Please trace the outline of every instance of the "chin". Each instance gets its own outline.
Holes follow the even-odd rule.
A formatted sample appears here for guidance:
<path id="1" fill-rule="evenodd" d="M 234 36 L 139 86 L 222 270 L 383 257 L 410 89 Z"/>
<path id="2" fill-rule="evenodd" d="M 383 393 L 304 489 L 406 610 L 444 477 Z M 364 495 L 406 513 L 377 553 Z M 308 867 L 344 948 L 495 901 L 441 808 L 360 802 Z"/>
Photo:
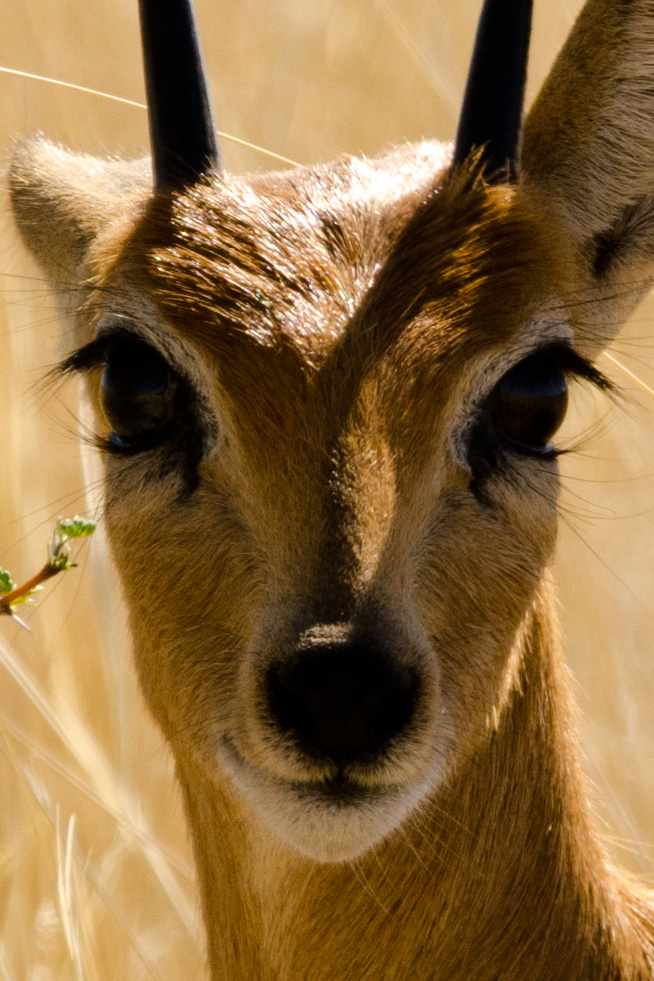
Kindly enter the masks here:
<path id="1" fill-rule="evenodd" d="M 358 859 L 396 831 L 410 814 L 420 806 L 434 785 L 434 775 L 407 784 L 371 787 L 344 777 L 326 781 L 288 782 L 267 773 L 244 759 L 229 741 L 224 741 L 218 754 L 219 765 L 226 771 L 240 793 L 275 837 L 304 857 L 323 864 L 338 864 Z"/>

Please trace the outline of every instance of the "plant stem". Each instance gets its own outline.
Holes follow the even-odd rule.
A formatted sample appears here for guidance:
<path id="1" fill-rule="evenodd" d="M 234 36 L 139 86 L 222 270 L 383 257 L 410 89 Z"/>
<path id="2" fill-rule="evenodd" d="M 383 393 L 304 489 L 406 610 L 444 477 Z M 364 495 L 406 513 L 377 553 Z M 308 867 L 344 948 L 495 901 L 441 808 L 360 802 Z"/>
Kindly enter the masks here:
<path id="1" fill-rule="evenodd" d="M 63 570 L 55 566 L 48 562 L 44 566 L 37 574 L 27 581 L 9 592 L 0 597 L 0 614 L 7 614 L 11 615 L 12 611 L 10 606 L 30 593 L 40 585 Z"/>

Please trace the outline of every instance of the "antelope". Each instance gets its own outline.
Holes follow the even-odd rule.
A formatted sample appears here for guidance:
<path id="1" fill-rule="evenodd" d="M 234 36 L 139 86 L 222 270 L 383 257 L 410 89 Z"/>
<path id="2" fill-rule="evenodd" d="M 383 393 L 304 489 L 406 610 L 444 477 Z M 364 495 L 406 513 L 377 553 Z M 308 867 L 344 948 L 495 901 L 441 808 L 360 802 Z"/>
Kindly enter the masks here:
<path id="1" fill-rule="evenodd" d="M 139 0 L 153 160 L 130 163 L 76 155 L 39 137 L 17 148 L 9 176 L 13 212 L 22 236 L 53 286 L 64 324 L 73 322 L 61 371 L 83 375 L 105 464 L 106 524 L 129 608 L 137 669 L 145 698 L 174 755 L 197 862 L 214 981 L 374 981 L 643 979 L 654 977 L 654 896 L 608 862 L 589 802 L 548 573 L 556 538 L 558 479 L 556 439 L 572 384 L 608 385 L 594 363 L 654 281 L 654 6 L 647 0 L 589 0 L 523 126 L 522 110 L 531 16 L 530 0 L 485 0 L 455 143 L 406 145 L 380 156 L 242 178 L 223 173 L 190 0 Z"/>

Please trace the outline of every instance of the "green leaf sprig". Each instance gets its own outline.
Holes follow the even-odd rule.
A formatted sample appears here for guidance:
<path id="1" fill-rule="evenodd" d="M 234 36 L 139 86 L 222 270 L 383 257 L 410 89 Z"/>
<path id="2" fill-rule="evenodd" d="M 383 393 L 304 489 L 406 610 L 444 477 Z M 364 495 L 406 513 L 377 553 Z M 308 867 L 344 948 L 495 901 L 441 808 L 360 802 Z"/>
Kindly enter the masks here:
<path id="1" fill-rule="evenodd" d="M 72 562 L 67 548 L 71 541 L 92 535 L 97 525 L 93 521 L 77 516 L 70 519 L 58 518 L 49 547 L 47 560 L 39 573 L 17 587 L 8 570 L 0 569 L 0 614 L 7 614 L 22 623 L 13 611 L 15 606 L 30 601 L 33 594 L 42 587 L 44 582 L 61 572 L 75 567 L 76 563 Z"/>

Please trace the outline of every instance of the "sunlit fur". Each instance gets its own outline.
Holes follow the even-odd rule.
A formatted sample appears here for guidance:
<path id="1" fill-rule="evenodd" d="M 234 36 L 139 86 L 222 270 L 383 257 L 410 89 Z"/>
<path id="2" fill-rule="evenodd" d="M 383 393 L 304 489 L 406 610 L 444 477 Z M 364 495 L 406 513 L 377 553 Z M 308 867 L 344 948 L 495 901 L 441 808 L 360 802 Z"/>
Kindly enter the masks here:
<path id="1" fill-rule="evenodd" d="M 66 339 L 67 354 L 113 326 L 127 328 L 159 349 L 194 388 L 194 418 L 204 438 L 204 456 L 191 474 L 179 445 L 106 460 L 106 522 L 128 601 L 142 690 L 175 755 L 197 857 L 214 979 L 373 981 L 403 979 L 621 979 L 654 977 L 653 900 L 607 864 L 588 805 L 547 575 L 556 536 L 558 476 L 556 461 L 508 451 L 481 477 L 470 462 L 469 443 L 481 405 L 505 372 L 539 346 L 573 341 L 584 354 L 596 355 L 653 280 L 650 146 L 628 142 L 628 179 L 603 178 L 603 148 L 586 131 L 575 66 L 588 58 L 601 60 L 593 125 L 626 134 L 625 116 L 654 112 L 652 80 L 628 76 L 636 62 L 625 41 L 653 33 L 645 2 L 614 5 L 592 2 L 526 127 L 525 179 L 517 189 L 486 186 L 473 160 L 457 174 L 448 170 L 448 149 L 435 143 L 403 148 L 373 161 L 346 159 L 330 165 L 248 178 L 207 176 L 186 193 L 150 197 L 147 168 L 76 157 L 41 140 L 19 148 L 9 180 L 19 229 L 55 285 L 80 281 L 60 302 L 77 311 L 75 337 Z M 270 723 L 262 683 L 271 660 L 355 631 L 363 633 L 421 676 L 420 698 L 410 726 L 376 762 L 347 767 L 358 793 L 340 797 L 329 788 L 335 767 L 310 760 Z M 99 438 L 107 435 L 96 368 L 86 378 Z M 548 119 L 565 118 L 572 135 L 549 134 Z"/>

